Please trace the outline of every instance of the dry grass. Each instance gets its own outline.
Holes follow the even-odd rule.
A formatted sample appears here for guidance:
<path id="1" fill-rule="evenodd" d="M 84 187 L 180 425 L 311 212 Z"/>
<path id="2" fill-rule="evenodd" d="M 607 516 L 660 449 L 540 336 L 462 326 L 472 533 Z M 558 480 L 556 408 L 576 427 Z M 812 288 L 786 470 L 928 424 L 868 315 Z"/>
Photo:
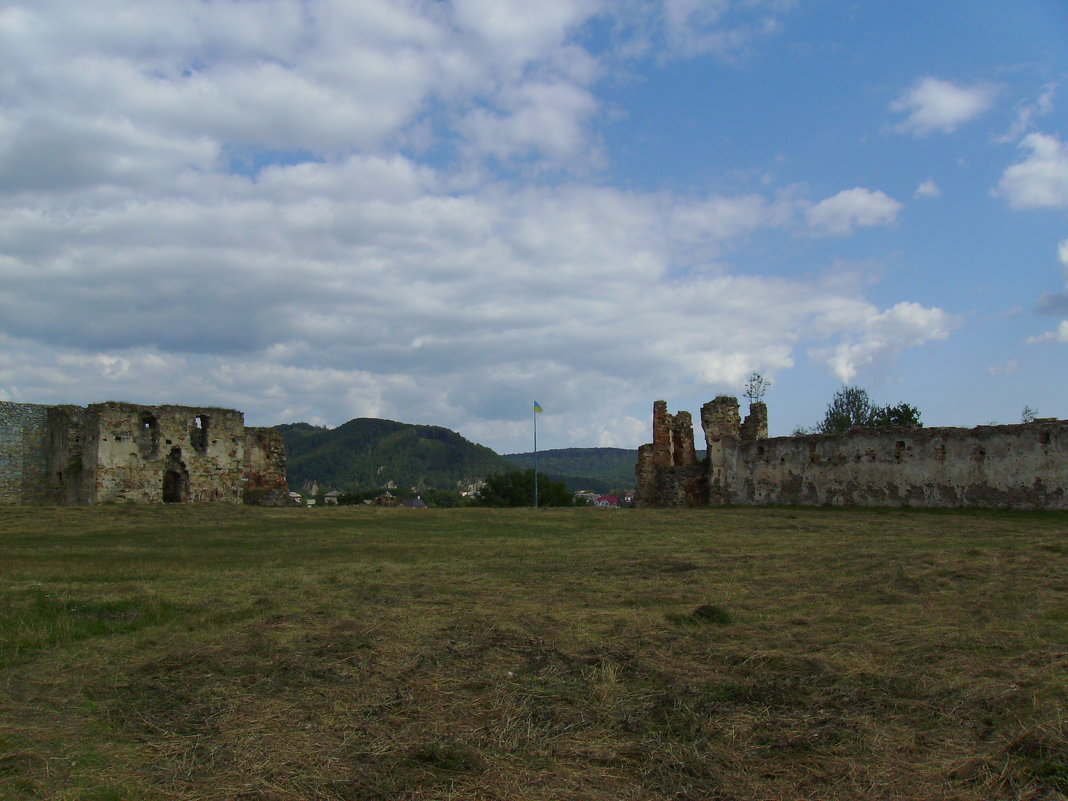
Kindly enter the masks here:
<path id="1" fill-rule="evenodd" d="M 0 509 L 0 799 L 247 801 L 413 799 L 977 799 L 1064 800 L 1068 789 L 1068 515 L 757 509 L 695 511 L 259 509 L 208 507 Z"/>

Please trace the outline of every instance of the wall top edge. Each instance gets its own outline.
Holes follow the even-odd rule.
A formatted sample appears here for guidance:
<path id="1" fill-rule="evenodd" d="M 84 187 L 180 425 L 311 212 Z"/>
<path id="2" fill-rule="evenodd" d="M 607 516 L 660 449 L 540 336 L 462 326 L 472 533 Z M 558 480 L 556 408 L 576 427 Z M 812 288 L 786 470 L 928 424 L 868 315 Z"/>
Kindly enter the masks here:
<path id="1" fill-rule="evenodd" d="M 888 427 L 854 428 L 847 432 L 823 434 L 815 433 L 793 436 L 783 436 L 751 441 L 757 443 L 779 441 L 808 441 L 813 442 L 865 437 L 881 437 L 886 438 L 903 435 L 915 438 L 934 438 L 967 434 L 977 435 L 1001 433 L 1017 433 L 1025 431 L 1048 431 L 1060 428 L 1068 428 L 1068 419 L 1041 418 L 1029 423 L 982 425 L 969 428 L 961 427 Z"/>
<path id="2" fill-rule="evenodd" d="M 104 409 L 145 411 L 150 410 L 193 410 L 206 413 L 243 414 L 240 410 L 221 407 L 209 406 L 174 404 L 160 404 L 156 405 L 138 404 L 120 401 L 107 401 L 89 404 L 85 407 L 74 404 L 48 404 L 28 403 L 0 400 L 0 406 L 45 409 L 87 410 Z"/>

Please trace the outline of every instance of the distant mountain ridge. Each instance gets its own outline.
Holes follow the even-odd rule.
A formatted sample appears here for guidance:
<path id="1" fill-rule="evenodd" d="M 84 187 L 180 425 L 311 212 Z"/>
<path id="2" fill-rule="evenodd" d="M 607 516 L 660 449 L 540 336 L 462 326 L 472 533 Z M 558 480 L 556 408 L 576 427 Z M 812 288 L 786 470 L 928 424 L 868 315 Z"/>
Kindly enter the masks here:
<path id="1" fill-rule="evenodd" d="M 612 489 L 633 488 L 635 481 L 635 467 L 637 460 L 637 450 L 599 447 L 595 448 L 569 448 L 538 451 L 538 470 L 557 480 L 563 480 L 571 490 L 588 489 L 600 492 L 607 492 Z M 520 469 L 529 469 L 534 467 L 534 452 L 506 454 L 502 457 Z"/>
<path id="2" fill-rule="evenodd" d="M 358 418 L 332 429 L 301 423 L 275 425 L 285 439 L 287 455 L 287 478 L 292 489 L 299 489 L 309 482 L 316 482 L 323 491 L 335 489 L 344 492 L 390 487 L 405 490 L 433 489 L 452 490 L 470 486 L 491 474 L 533 468 L 533 453 L 501 455 L 444 427 L 410 424 L 375 418 Z M 614 448 L 570 448 L 538 451 L 538 470 L 551 479 L 564 482 L 572 491 L 583 489 L 599 492 L 633 487 L 636 451 Z"/>
<path id="3" fill-rule="evenodd" d="M 291 488 L 299 488 L 309 481 L 316 481 L 322 489 L 336 489 L 343 492 L 380 487 L 454 489 L 475 483 L 487 475 L 512 470 L 511 464 L 489 448 L 469 441 L 456 432 L 438 426 L 416 425 L 375 418 L 357 418 L 331 430 L 304 423 L 284 424 L 273 427 L 284 435 L 287 453 L 287 477 Z"/>

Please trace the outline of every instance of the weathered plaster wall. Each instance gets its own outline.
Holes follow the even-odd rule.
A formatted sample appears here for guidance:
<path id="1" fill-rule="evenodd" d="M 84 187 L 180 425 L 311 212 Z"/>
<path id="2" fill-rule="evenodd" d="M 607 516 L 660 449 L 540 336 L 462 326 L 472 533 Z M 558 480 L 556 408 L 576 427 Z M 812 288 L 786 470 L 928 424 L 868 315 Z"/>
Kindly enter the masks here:
<path id="1" fill-rule="evenodd" d="M 285 450 L 282 435 L 269 429 L 245 429 L 242 412 L 211 407 L 149 406 L 110 402 L 83 407 L 0 403 L 0 503 L 50 503 L 73 504 L 120 502 L 189 502 L 216 501 L 241 503 L 247 489 L 278 491 L 285 497 Z"/>
<path id="2" fill-rule="evenodd" d="M 767 407 L 754 403 L 744 423 L 740 420 L 737 399 L 723 395 L 701 408 L 701 419 L 707 444 L 706 458 L 695 466 L 677 465 L 657 452 L 655 434 L 670 422 L 684 418 L 668 415 L 662 401 L 654 405 L 654 445 L 641 446 L 637 470 L 640 506 L 680 506 L 708 504 L 964 507 L 1031 509 L 1068 509 L 1068 420 L 1044 419 L 1028 424 L 972 428 L 858 429 L 846 434 L 767 439 Z M 696 474 L 705 486 L 704 492 L 692 488 Z"/>
<path id="3" fill-rule="evenodd" d="M 46 501 L 63 504 L 87 504 L 93 502 L 95 495 L 96 462 L 92 455 L 86 456 L 88 436 L 86 410 L 80 406 L 50 406 L 48 414 L 47 478 L 43 483 L 47 492 Z"/>
<path id="4" fill-rule="evenodd" d="M 786 504 L 851 506 L 976 507 L 1028 509 L 1068 509 L 1068 421 L 1047 420 L 1028 424 L 973 428 L 858 429 L 843 435 L 816 435 L 739 443 L 726 455 L 726 503 L 765 505 Z"/>
<path id="5" fill-rule="evenodd" d="M 89 452 L 95 453 L 95 502 L 225 501 L 239 503 L 244 483 L 244 435 L 243 414 L 235 410 L 173 406 L 147 406 L 111 402 L 91 405 L 86 410 Z"/>
<path id="6" fill-rule="evenodd" d="M 48 406 L 0 401 L 0 503 L 14 504 L 39 502 L 45 499 L 47 491 L 43 479 L 46 474 L 47 466 Z"/>

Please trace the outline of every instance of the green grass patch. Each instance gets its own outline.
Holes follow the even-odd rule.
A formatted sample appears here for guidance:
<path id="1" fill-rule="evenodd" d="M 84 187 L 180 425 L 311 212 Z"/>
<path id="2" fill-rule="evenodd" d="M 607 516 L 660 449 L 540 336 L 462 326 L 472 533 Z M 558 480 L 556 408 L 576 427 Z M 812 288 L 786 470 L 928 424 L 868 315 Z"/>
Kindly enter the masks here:
<path id="1" fill-rule="evenodd" d="M 216 506 L 6 508 L 0 527 L 0 799 L 193 801 L 491 799 L 659 801 L 714 798 L 1040 799 L 1067 794 L 1063 712 L 1067 691 L 1068 594 L 1063 557 L 1068 515 L 896 510 L 770 509 L 632 510 L 609 515 L 584 509 L 406 511 L 365 507 L 281 510 Z"/>

